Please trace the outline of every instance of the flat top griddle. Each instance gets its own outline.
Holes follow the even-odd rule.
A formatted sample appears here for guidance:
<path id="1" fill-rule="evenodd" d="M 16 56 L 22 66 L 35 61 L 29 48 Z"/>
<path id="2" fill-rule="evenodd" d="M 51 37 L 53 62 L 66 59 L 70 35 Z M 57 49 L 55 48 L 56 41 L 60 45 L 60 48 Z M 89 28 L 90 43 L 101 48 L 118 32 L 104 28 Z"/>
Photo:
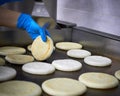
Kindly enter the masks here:
<path id="1" fill-rule="evenodd" d="M 95 67 L 87 65 L 84 63 L 83 59 L 79 59 L 71 58 L 74 59 L 80 61 L 82 64 L 83 65 L 81 70 L 73 72 L 64 72 L 57 70 L 53 73 L 48 75 L 39 76 L 41 75 L 34 75 L 23 72 L 21 68 L 23 66 L 21 65 L 10 64 L 10 63 L 6 61 L 6 66 L 9 66 L 15 68 L 17 72 L 17 76 L 13 79 L 18 80 L 22 80 L 31 81 L 36 83 L 40 85 L 41 87 L 42 82 L 43 82 L 48 79 L 52 78 L 61 77 L 72 78 L 78 80 L 79 75 L 83 74 L 81 73 L 90 72 L 102 72 L 107 73 L 113 75 L 114 75 L 114 72 L 120 69 L 120 62 L 115 60 L 111 58 L 112 60 L 112 64 L 111 66 L 103 67 Z M 81 96 L 120 96 L 119 94 L 120 92 L 120 83 L 119 86 L 115 88 L 111 89 L 104 90 L 100 90 L 96 89 L 88 88 L 87 92 Z M 43 62 L 47 62 L 50 63 L 54 60 L 59 59 L 63 59 L 70 58 L 66 55 L 66 51 L 61 50 L 57 49 L 53 52 L 53 53 L 51 57 L 45 61 Z M 50 96 L 43 93 L 43 95 L 41 96 Z M 94 56 L 94 54 L 96 55 L 98 54 L 92 53 Z M 28 54 L 31 54 L 29 51 Z"/>

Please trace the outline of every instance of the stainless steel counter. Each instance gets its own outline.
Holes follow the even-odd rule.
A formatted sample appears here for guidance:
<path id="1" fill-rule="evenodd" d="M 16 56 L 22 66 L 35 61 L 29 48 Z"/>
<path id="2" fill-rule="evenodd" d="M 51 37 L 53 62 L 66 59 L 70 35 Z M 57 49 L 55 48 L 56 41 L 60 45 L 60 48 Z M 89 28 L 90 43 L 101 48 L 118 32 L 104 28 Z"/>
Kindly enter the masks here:
<path id="1" fill-rule="evenodd" d="M 22 80 L 31 81 L 36 83 L 41 86 L 42 82 L 51 78 L 61 77 L 72 78 L 78 80 L 79 75 L 83 74 L 81 73 L 90 72 L 102 72 L 107 73 L 113 75 L 114 75 L 114 72 L 119 69 L 120 69 L 120 61 L 116 60 L 117 59 L 112 58 L 112 65 L 107 67 L 102 67 L 104 68 L 90 66 L 85 64 L 83 60 L 84 59 L 74 59 L 80 61 L 82 64 L 83 65 L 81 70 L 73 72 L 64 72 L 56 70 L 54 73 L 48 75 L 42 76 L 38 75 L 34 75 L 23 72 L 21 68 L 23 66 L 21 65 L 14 65 L 7 62 L 6 61 L 6 65 L 14 68 L 17 70 L 17 75 L 15 79 L 16 80 Z M 89 88 L 88 88 L 86 93 L 81 96 L 119 96 L 120 88 L 120 83 L 119 86 L 115 88 L 111 89 L 104 90 L 100 90 Z M 51 57 L 45 61 L 43 62 L 47 62 L 50 63 L 54 60 L 56 59 L 60 59 L 71 58 L 66 55 L 66 51 L 63 51 L 56 49 L 53 53 Z M 43 93 L 42 96 L 49 96 L 51 95 L 47 95 L 46 93 Z M 98 53 L 93 53 L 92 51 L 92 54 L 96 54 Z M 27 53 L 30 54 L 32 53 Z"/>
<path id="2" fill-rule="evenodd" d="M 107 33 L 114 34 L 112 35 L 120 36 L 120 10 L 119 12 L 120 6 L 120 0 L 57 0 L 57 19 L 60 20 L 65 21 L 72 22 L 77 24 L 77 26 L 80 26 L 88 28 L 93 29 Z"/>

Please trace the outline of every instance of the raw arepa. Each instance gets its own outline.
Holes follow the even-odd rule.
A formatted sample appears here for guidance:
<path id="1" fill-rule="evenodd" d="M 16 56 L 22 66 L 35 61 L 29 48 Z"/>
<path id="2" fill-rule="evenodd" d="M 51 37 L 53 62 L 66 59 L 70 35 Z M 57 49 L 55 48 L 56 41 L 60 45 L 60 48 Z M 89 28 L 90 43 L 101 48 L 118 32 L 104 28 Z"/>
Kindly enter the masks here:
<path id="1" fill-rule="evenodd" d="M 12 81 L 8 81 L 6 82 L 0 83 L 0 96 L 40 96 L 42 92 L 41 87 L 35 83 L 28 81 L 13 80 Z"/>
<path id="2" fill-rule="evenodd" d="M 79 81 L 86 85 L 88 87 L 98 89 L 108 89 L 113 88 L 117 86 L 118 86 L 119 82 L 115 77 L 109 74 L 97 72 L 86 72 L 88 73 L 84 73 L 79 76 Z"/>
<path id="3" fill-rule="evenodd" d="M 53 79 L 49 79 L 43 82 L 42 84 L 42 88 L 44 91 L 45 92 L 48 94 L 52 96 L 78 96 L 84 94 L 87 90 L 86 86 L 77 80 L 72 79 L 68 78 L 51 78 Z"/>
<path id="4" fill-rule="evenodd" d="M 0 67 L 0 82 L 3 81 L 9 80 L 14 78 L 15 77 L 17 72 L 16 71 L 15 69 L 11 67 L 1 66 Z M 2 96 L 1 94 L 0 96 Z"/>
<path id="5" fill-rule="evenodd" d="M 67 55 L 74 58 L 84 58 L 91 55 L 91 52 L 87 51 L 88 50 L 78 49 L 72 49 L 67 51 Z"/>
<path id="6" fill-rule="evenodd" d="M 26 52 L 25 48 L 13 46 L 7 46 L 3 47 L 0 47 L 0 55 L 7 56 L 5 55 L 14 54 L 24 54 Z"/>
<path id="7" fill-rule="evenodd" d="M 44 43 L 39 35 L 33 42 L 31 48 L 32 55 L 34 56 L 36 60 L 42 61 L 45 60 L 50 57 L 53 51 L 53 46 L 54 48 L 53 41 L 48 35 L 47 37 L 47 41 L 45 42 Z"/>
<path id="8" fill-rule="evenodd" d="M 15 64 L 23 64 L 28 63 L 34 61 L 34 60 L 33 56 L 29 55 L 25 55 L 15 54 L 10 54 L 12 55 L 8 55 L 4 58 L 9 62 Z"/>
<path id="9" fill-rule="evenodd" d="M 31 50 L 31 48 L 32 44 L 31 44 L 27 46 L 27 48 L 30 52 Z"/>
<path id="10" fill-rule="evenodd" d="M 89 65 L 94 66 L 103 67 L 111 65 L 112 61 L 110 58 L 102 56 L 94 55 L 93 56 L 89 56 L 85 58 L 84 57 L 84 62 Z"/>
<path id="11" fill-rule="evenodd" d="M 120 80 L 120 70 L 119 70 L 117 71 L 116 71 L 114 75 L 115 75 L 116 78 Z"/>
<path id="12" fill-rule="evenodd" d="M 29 62 L 31 63 L 27 63 L 22 66 L 22 70 L 25 72 L 32 74 L 41 75 L 45 75 L 53 73 L 55 71 L 55 67 L 49 63 L 41 62 Z"/>
<path id="13" fill-rule="evenodd" d="M 55 66 L 56 69 L 63 71 L 76 71 L 81 69 L 82 67 L 82 65 L 79 61 L 71 59 L 60 59 L 56 60 L 53 60 L 52 65 Z"/>
<path id="14" fill-rule="evenodd" d="M 78 43 L 72 42 L 58 42 L 57 44 L 56 42 L 56 46 L 55 44 L 56 48 L 63 50 L 78 49 L 81 49 L 82 47 L 82 45 Z"/>

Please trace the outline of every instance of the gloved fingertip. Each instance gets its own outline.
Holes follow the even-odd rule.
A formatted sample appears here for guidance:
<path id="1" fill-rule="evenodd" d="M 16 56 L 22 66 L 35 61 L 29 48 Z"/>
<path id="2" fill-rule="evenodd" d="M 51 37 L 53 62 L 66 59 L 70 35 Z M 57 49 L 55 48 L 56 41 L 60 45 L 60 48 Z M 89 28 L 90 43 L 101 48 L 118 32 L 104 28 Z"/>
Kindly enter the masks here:
<path id="1" fill-rule="evenodd" d="M 50 22 L 46 22 L 42 27 L 45 29 L 46 29 L 50 26 Z"/>
<path id="2" fill-rule="evenodd" d="M 45 30 L 46 36 L 47 34 L 50 38 L 51 37 L 49 32 L 47 31 L 49 30 Z"/>
<path id="3" fill-rule="evenodd" d="M 41 37 L 43 42 L 46 42 L 47 40 L 47 38 L 45 37 Z"/>

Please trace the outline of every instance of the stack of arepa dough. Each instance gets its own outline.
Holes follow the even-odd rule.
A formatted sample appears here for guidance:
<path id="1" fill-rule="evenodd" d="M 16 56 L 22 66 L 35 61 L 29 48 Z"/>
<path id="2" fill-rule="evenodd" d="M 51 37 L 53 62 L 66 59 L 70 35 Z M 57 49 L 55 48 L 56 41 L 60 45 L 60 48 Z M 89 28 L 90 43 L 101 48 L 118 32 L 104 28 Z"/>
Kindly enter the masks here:
<path id="1" fill-rule="evenodd" d="M 101 89 L 108 89 L 116 87 L 119 85 L 120 75 L 120 71 L 116 69 L 115 76 L 106 73 L 98 72 L 87 72 L 79 75 L 77 80 L 75 79 L 70 78 L 66 77 L 61 77 L 51 78 L 46 80 L 40 85 L 34 82 L 21 80 L 13 80 L 17 74 L 17 72 L 14 68 L 6 66 L 5 62 L 9 62 L 11 64 L 23 66 L 20 69 L 27 73 L 33 75 L 45 75 L 54 74 L 56 70 L 61 71 L 68 72 L 79 71 L 81 70 L 83 65 L 79 60 L 83 59 L 85 64 L 89 66 L 98 67 L 103 67 L 110 66 L 112 62 L 113 61 L 109 58 L 104 56 L 97 55 L 93 55 L 90 51 L 83 49 L 82 50 L 83 46 L 79 43 L 73 42 L 59 42 L 55 44 L 55 47 L 54 46 L 53 40 L 48 36 L 47 37 L 47 42 L 43 42 L 40 36 L 38 36 L 33 42 L 33 43 L 27 46 L 27 50 L 25 48 L 13 46 L 8 46 L 0 47 L 0 56 L 1 54 L 0 63 L 0 92 L 0 96 L 38 96 L 42 95 L 43 90 L 46 94 L 48 94 L 52 96 L 79 96 L 87 92 L 88 88 Z M 56 51 L 56 49 L 65 51 L 69 59 L 63 58 L 65 59 L 58 59 L 54 60 L 50 63 L 49 63 L 44 60 L 47 60 L 52 54 L 54 50 L 55 49 Z M 27 51 L 28 49 L 31 54 L 28 55 L 26 52 Z"/>

